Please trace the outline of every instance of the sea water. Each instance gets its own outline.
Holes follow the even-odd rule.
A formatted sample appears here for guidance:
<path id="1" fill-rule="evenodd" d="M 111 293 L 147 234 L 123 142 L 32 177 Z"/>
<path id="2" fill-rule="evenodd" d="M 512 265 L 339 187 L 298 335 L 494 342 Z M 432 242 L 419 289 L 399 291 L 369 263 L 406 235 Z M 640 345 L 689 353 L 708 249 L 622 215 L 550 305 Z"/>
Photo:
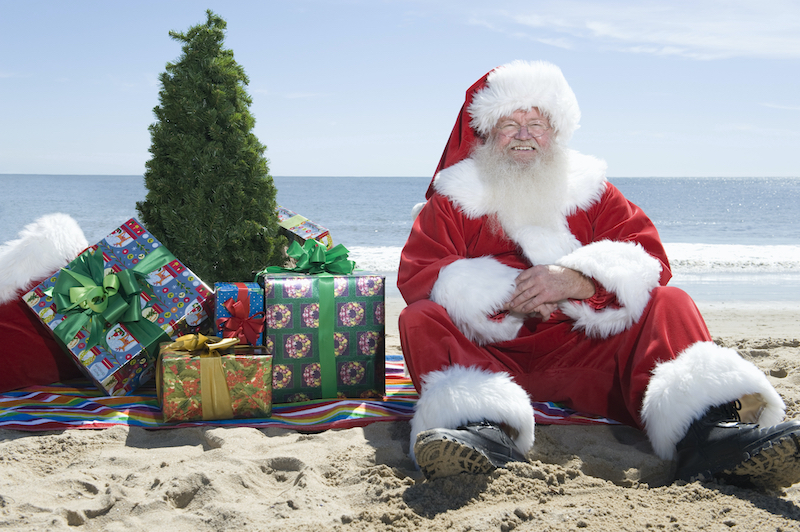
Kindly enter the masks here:
<path id="1" fill-rule="evenodd" d="M 695 299 L 709 301 L 792 301 L 800 298 L 800 178 L 610 178 L 611 182 L 649 215 L 658 229 L 669 256 L 674 276 L 671 283 L 687 290 Z M 411 210 L 415 204 L 423 201 L 430 177 L 275 177 L 278 203 L 330 229 L 334 243 L 344 243 L 360 268 L 386 273 L 391 296 L 398 294 L 394 284 L 401 249 L 412 226 Z M 4 175 L 0 175 L 0 243 L 13 240 L 24 226 L 43 214 L 63 211 L 76 219 L 91 243 L 99 240 L 130 217 L 137 217 L 135 204 L 147 195 L 142 176 Z"/>

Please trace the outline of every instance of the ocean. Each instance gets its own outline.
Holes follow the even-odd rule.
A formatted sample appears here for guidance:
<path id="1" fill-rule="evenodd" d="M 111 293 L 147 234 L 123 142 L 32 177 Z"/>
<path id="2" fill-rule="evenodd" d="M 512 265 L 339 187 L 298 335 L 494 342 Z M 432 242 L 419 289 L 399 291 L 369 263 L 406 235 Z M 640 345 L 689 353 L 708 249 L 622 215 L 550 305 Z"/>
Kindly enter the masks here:
<path id="1" fill-rule="evenodd" d="M 643 208 L 657 226 L 670 258 L 674 276 L 670 284 L 686 289 L 697 301 L 794 301 L 800 297 L 800 178 L 609 178 L 632 201 Z M 278 203 L 328 228 L 335 243 L 345 244 L 359 268 L 385 273 L 390 295 L 400 295 L 394 285 L 400 253 L 411 227 L 411 208 L 423 200 L 430 177 L 275 177 Z M 96 242 L 129 218 L 137 216 L 135 205 L 147 193 L 141 176 L 13 175 L 0 173 L 0 243 L 15 239 L 20 229 L 44 213 L 67 212 L 80 224 L 90 242 Z"/>

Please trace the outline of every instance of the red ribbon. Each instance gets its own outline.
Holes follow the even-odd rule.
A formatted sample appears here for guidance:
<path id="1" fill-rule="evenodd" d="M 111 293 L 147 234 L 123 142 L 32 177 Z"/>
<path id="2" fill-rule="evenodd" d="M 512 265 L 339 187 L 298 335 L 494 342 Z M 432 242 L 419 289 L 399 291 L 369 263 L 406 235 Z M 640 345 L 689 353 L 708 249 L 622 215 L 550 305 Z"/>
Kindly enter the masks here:
<path id="1" fill-rule="evenodd" d="M 241 344 L 257 345 L 258 337 L 264 329 L 265 313 L 260 312 L 250 317 L 250 312 L 249 295 L 247 287 L 242 283 L 233 283 L 238 289 L 238 300 L 230 299 L 225 301 L 223 305 L 232 316 L 217 319 L 217 326 L 222 329 L 222 336 L 226 338 L 238 338 Z"/>

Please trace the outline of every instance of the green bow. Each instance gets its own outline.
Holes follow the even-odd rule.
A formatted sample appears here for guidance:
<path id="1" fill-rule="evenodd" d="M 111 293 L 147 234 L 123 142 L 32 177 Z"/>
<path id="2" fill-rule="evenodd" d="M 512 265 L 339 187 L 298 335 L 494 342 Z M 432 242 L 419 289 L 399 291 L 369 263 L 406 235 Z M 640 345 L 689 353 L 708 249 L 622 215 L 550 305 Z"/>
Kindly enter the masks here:
<path id="1" fill-rule="evenodd" d="M 347 259 L 349 251 L 341 243 L 329 250 L 323 245 L 316 241 L 309 239 L 301 246 L 294 240 L 287 251 L 287 255 L 295 260 L 296 266 L 292 268 L 285 268 L 277 266 L 269 266 L 257 274 L 256 278 L 267 273 L 285 273 L 292 272 L 310 274 L 316 274 L 327 273 L 341 275 L 347 275 L 353 272 L 355 268 L 355 262 Z"/>
<path id="2" fill-rule="evenodd" d="M 55 285 L 46 293 L 52 296 L 56 304 L 56 311 L 66 317 L 53 332 L 67 345 L 86 326 L 89 332 L 86 343 L 88 349 L 102 342 L 107 323 L 123 322 L 134 327 L 134 334 L 143 346 L 162 336 L 169 337 L 159 326 L 142 317 L 140 298 L 142 287 L 140 280 L 145 278 L 151 272 L 169 263 L 175 257 L 161 246 L 133 268 L 105 274 L 102 252 L 87 252 L 81 255 L 66 268 L 62 268 Z"/>

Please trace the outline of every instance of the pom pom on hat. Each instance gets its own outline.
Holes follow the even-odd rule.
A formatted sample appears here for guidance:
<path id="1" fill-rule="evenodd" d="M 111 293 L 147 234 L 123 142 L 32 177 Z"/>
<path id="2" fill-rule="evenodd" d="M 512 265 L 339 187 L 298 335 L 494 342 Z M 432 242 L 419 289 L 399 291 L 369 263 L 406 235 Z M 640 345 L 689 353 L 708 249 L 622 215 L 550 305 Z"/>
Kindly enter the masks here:
<path id="1" fill-rule="evenodd" d="M 552 64 L 544 61 L 528 62 L 518 60 L 499 67 L 488 74 L 485 87 L 476 93 L 468 109 L 471 118 L 470 126 L 483 136 L 487 135 L 501 117 L 508 116 L 519 109 L 528 110 L 535 107 L 548 118 L 560 141 L 567 142 L 579 126 L 580 112 L 576 97 L 559 68 Z"/>

